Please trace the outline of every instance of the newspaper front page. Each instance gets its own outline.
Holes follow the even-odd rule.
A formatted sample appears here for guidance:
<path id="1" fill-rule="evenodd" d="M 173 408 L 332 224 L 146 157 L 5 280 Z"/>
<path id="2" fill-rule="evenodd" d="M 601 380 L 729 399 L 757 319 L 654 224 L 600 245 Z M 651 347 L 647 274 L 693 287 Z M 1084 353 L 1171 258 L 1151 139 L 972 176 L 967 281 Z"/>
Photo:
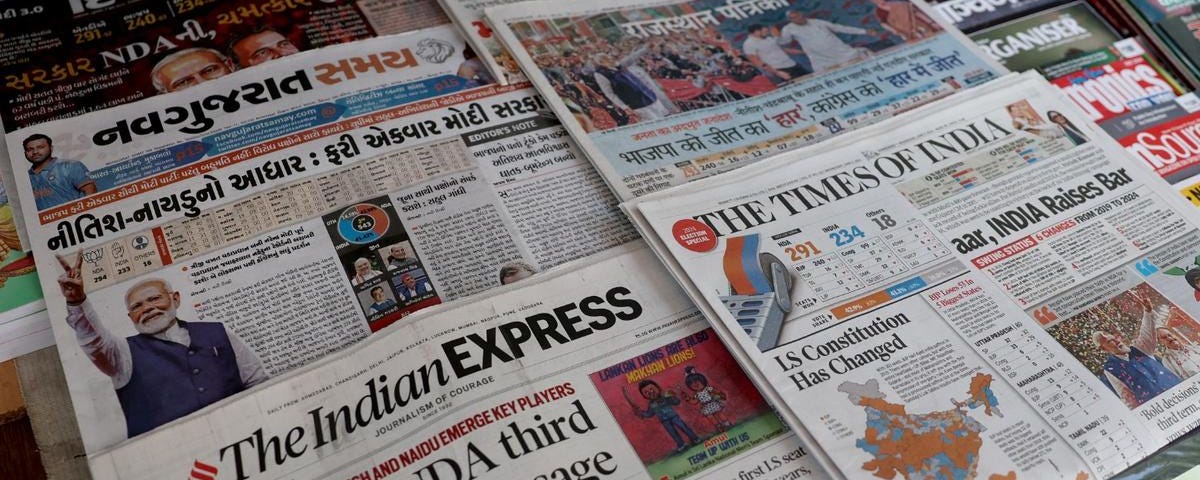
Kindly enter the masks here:
<path id="1" fill-rule="evenodd" d="M 623 0 L 596 6 L 587 2 L 530 2 L 486 9 L 492 28 L 571 132 L 620 198 L 625 200 L 724 171 L 888 117 L 949 93 L 985 82 L 1005 70 L 974 47 L 961 33 L 934 20 L 922 4 L 905 0 L 862 2 L 778 0 L 716 0 L 668 1 Z"/>
<path id="2" fill-rule="evenodd" d="M 50 261 L 41 280 L 86 450 L 91 452 L 140 434 L 353 344 L 414 311 L 526 278 L 541 270 L 638 238 L 611 193 L 531 88 L 476 85 L 455 74 L 464 60 L 462 39 L 448 26 L 305 53 L 176 94 L 24 129 L 9 135 L 10 154 L 23 160 L 17 182 L 35 255 Z M 94 193 L 79 192 L 75 185 L 91 185 Z"/>
<path id="3" fill-rule="evenodd" d="M 132 102 L 166 92 L 180 90 L 247 68 L 314 48 L 448 23 L 435 0 L 179 0 L 38 0 L 0 4 L 0 123 L 5 133 L 54 119 L 65 118 Z M 53 344 L 32 256 L 11 235 L 3 234 L 7 254 L 0 261 L 4 283 L 0 288 L 0 361 Z M 22 230 L 14 185 L 6 184 L 12 193 L 8 207 L 0 206 L 0 231 Z M 0 177 L 11 176 L 7 148 L 0 148 Z"/>
<path id="4" fill-rule="evenodd" d="M 785 417 L 808 430 L 845 477 L 958 471 L 965 478 L 1013 475 L 1030 478 L 1108 478 L 1200 424 L 1195 394 L 1200 391 L 1200 274 L 1200 232 L 1181 199 L 1162 191 L 1162 184 L 1035 73 L 1006 78 L 823 145 L 786 154 L 737 172 L 642 199 L 630 206 L 638 223 L 741 360 L 760 372 L 782 399 Z"/>
<path id="5" fill-rule="evenodd" d="M 97 480 L 183 478 L 200 473 L 214 479 L 292 479 L 369 480 L 407 478 L 448 480 L 524 478 L 548 480 L 752 478 L 825 479 L 826 475 L 762 397 L 702 317 L 641 241 L 628 248 L 615 249 L 495 293 L 417 313 L 356 347 L 209 408 L 167 427 L 89 458 Z"/>

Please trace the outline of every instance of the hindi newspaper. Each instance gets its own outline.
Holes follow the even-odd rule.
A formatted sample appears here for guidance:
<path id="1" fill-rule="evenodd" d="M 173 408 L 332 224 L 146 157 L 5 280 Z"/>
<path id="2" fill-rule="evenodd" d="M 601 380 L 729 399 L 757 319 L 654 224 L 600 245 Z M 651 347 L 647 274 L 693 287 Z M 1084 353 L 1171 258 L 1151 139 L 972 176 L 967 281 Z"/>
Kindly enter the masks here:
<path id="1" fill-rule="evenodd" d="M 183 478 L 196 471 L 215 479 L 259 479 L 308 478 L 362 480 L 405 478 L 450 480 L 526 478 L 546 480 L 620 479 L 783 478 L 817 480 L 827 478 L 804 444 L 786 428 L 697 311 L 641 242 L 585 259 L 496 292 L 417 313 L 355 347 L 204 410 L 164 428 L 88 458 L 97 480 Z"/>
<path id="2" fill-rule="evenodd" d="M 844 477 L 934 474 L 951 470 L 957 478 L 1108 478 L 1200 424 L 1195 394 L 1200 393 L 1200 255 L 1200 231 L 1181 198 L 1163 192 L 1162 184 L 1042 78 L 1029 72 L 1000 80 L 812 148 L 797 150 L 732 173 L 640 199 L 628 206 L 637 223 L 746 368 L 759 372 L 783 402 L 775 404 L 796 429 L 806 428 Z"/>
<path id="3" fill-rule="evenodd" d="M 545 97 L 618 196 L 624 200 L 714 174 L 896 114 L 933 99 L 993 78 L 1003 68 L 972 46 L 962 34 L 935 21 L 920 3 L 905 0 L 862 2 L 775 0 L 712 0 L 670 1 L 623 0 L 596 6 L 587 2 L 527 2 L 485 10 L 494 32 Z"/>
<path id="4" fill-rule="evenodd" d="M 85 447 L 89 453 L 137 435 L 353 344 L 414 311 L 526 278 L 540 270 L 638 238 L 613 196 L 533 90 L 525 86 L 479 86 L 455 74 L 465 60 L 463 39 L 446 26 L 306 52 L 174 94 L 19 130 L 9 135 L 10 153 L 23 174 L 15 178 L 34 254 L 51 262 L 41 281 Z M 75 187 L 90 184 L 93 194 Z"/>

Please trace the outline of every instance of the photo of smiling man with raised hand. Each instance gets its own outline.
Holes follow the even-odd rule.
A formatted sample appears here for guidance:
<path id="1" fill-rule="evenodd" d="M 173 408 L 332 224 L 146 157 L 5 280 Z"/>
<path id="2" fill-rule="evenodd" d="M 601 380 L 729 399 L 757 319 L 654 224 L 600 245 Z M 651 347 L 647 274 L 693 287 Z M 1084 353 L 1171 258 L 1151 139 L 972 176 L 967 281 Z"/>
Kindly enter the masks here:
<path id="1" fill-rule="evenodd" d="M 138 334 L 121 339 L 101 323 L 85 294 L 81 273 L 83 257 L 81 252 L 71 261 L 57 257 L 65 273 L 57 280 L 67 304 L 67 324 L 74 330 L 81 349 L 99 370 L 111 378 L 125 419 L 128 437 L 134 437 L 264 381 L 267 377 L 260 359 L 237 335 L 218 322 L 189 322 L 176 318 L 181 296 L 167 281 L 160 279 L 145 279 L 134 284 L 125 293 L 124 300 L 128 316 Z"/>

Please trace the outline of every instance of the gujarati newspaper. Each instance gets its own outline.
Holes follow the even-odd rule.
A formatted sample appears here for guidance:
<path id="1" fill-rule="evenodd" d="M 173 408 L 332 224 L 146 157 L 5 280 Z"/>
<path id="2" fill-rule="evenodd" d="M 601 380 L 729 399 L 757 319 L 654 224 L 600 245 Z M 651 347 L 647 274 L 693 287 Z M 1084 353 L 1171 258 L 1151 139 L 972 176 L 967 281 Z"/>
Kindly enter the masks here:
<path id="1" fill-rule="evenodd" d="M 86 451 L 93 452 L 136 436 L 358 342 L 415 311 L 524 279 L 543 269 L 636 239 L 636 232 L 616 206 L 616 199 L 531 88 L 478 84 L 456 74 L 465 60 L 463 40 L 447 26 L 303 53 L 197 86 L 192 90 L 14 131 L 7 139 L 13 159 L 32 155 L 15 179 L 35 256 L 49 260 L 41 282 Z M 95 188 L 89 195 L 73 188 L 86 182 Z"/>
<path id="2" fill-rule="evenodd" d="M 177 90 L 310 49 L 449 22 L 434 0 L 238 0 L 217 2 L 212 0 L 37 0 L 0 4 L 0 122 L 5 133 L 54 119 L 67 118 Z M 0 361 L 53 344 L 33 260 L 25 240 L 10 233 L 23 231 L 14 185 L 8 182 L 0 193 L 0 237 L 4 243 L 0 271 Z M 0 148 L 0 178 L 12 176 L 6 148 Z M 25 170 L 19 154 L 16 172 Z"/>

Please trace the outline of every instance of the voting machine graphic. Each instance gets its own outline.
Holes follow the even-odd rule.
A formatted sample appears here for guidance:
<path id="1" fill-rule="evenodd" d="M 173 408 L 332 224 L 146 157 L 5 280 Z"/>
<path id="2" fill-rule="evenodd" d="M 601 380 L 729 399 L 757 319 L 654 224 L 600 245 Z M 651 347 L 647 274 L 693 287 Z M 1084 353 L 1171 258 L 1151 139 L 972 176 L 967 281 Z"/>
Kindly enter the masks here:
<path id="1" fill-rule="evenodd" d="M 785 316 L 791 309 L 790 293 L 792 281 L 786 266 L 772 254 L 759 252 L 760 238 L 758 234 L 727 238 L 722 267 L 730 285 L 730 295 L 720 297 L 739 325 L 756 344 L 762 352 L 777 345 Z"/>

